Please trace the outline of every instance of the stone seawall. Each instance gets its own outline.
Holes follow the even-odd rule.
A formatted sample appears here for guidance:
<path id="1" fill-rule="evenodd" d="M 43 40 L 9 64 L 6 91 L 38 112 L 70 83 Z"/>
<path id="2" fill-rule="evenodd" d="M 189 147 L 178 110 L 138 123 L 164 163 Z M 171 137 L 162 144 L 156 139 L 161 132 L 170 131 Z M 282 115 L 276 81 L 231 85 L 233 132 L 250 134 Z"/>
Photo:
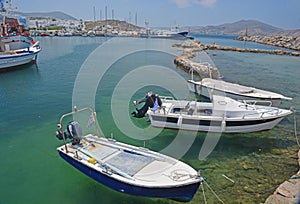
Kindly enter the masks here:
<path id="1" fill-rule="evenodd" d="M 283 55 L 296 56 L 300 56 L 300 53 L 296 51 L 287 51 L 278 49 L 274 50 L 266 50 L 254 49 L 242 48 L 238 48 L 227 46 L 222 46 L 218 45 L 215 43 L 205 45 L 196 40 L 197 41 L 191 42 L 187 42 L 174 44 L 173 46 L 176 47 L 181 47 L 190 51 L 191 53 L 203 50 L 215 50 L 228 51 L 239 52 L 258 53 L 264 54 Z"/>
<path id="2" fill-rule="evenodd" d="M 208 77 L 216 79 L 221 78 L 222 78 L 222 76 L 219 72 L 217 68 L 213 67 L 210 65 L 201 63 L 193 62 L 191 59 L 196 56 L 197 52 L 199 52 L 205 50 L 218 50 L 225 51 L 242 52 L 257 53 L 266 54 L 283 55 L 296 56 L 300 56 L 300 53 L 295 51 L 293 52 L 281 50 L 266 50 L 252 49 L 248 49 L 236 48 L 228 46 L 220 46 L 215 43 L 205 45 L 201 43 L 197 40 L 193 41 L 193 42 L 189 41 L 178 43 L 173 44 L 172 46 L 175 47 L 183 48 L 183 52 L 181 56 L 179 56 L 174 59 L 174 63 L 179 66 L 189 71 L 192 69 L 196 72 L 203 78 Z"/>
<path id="3" fill-rule="evenodd" d="M 203 46 L 199 41 L 196 41 L 192 42 L 186 42 L 173 44 L 173 47 L 178 47 L 183 48 L 183 52 L 181 56 L 177 56 L 174 60 L 174 64 L 178 65 L 178 66 L 183 68 L 188 71 L 192 71 L 199 74 L 202 78 L 211 78 L 215 79 L 222 78 L 222 75 L 221 75 L 216 67 L 212 67 L 210 64 L 204 63 L 200 63 L 192 61 L 191 58 L 195 57 L 197 52 L 201 51 L 203 50 Z"/>
<path id="4" fill-rule="evenodd" d="M 300 51 L 300 36 L 296 37 L 292 36 L 239 36 L 237 39 L 237 40 L 244 41 L 256 42 L 257 43 L 263 44 L 280 47 L 284 48 L 289 49 Z"/>
<path id="5" fill-rule="evenodd" d="M 266 201 L 265 204 L 272 204 L 276 203 L 289 204 L 299 204 L 300 202 L 300 169 L 297 174 L 293 175 L 290 179 L 284 182 L 280 185 L 279 186 L 274 193 L 274 194 L 269 196 Z M 300 149 L 298 152 L 298 156 L 299 166 L 300 168 Z"/>

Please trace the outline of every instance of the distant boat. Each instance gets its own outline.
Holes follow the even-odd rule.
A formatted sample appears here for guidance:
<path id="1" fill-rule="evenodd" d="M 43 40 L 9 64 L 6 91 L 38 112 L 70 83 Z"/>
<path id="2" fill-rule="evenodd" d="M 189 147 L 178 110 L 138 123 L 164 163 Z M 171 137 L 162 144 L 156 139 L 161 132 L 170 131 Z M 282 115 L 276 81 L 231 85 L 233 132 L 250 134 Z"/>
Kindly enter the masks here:
<path id="1" fill-rule="evenodd" d="M 292 98 L 283 96 L 283 95 L 276 93 L 255 88 L 232 83 L 220 80 L 213 79 L 209 78 L 205 78 L 200 81 L 188 80 L 189 89 L 193 92 L 208 98 L 211 99 L 213 95 L 225 95 L 234 99 L 239 100 L 247 100 L 249 101 L 253 100 L 260 104 L 268 104 L 268 103 L 272 106 L 279 106 L 282 100 L 292 100 Z"/>
<path id="2" fill-rule="evenodd" d="M 66 125 L 66 131 L 62 129 L 64 118 L 87 110 L 91 111 L 90 117 L 88 117 L 87 128 L 91 127 L 95 122 L 96 117 L 94 111 L 90 108 L 85 108 L 80 110 L 74 110 L 73 112 L 65 114 L 61 117 L 56 134 L 58 139 L 64 140 L 64 145 L 57 148 L 59 155 L 66 161 L 85 174 L 97 181 L 119 192 L 140 196 L 175 199 L 181 201 L 190 201 L 196 192 L 200 184 L 204 181 L 194 169 L 188 165 L 178 160 L 142 147 L 138 147 L 122 143 L 112 139 L 100 138 L 97 132 L 98 136 L 90 134 L 83 134 L 80 123 L 74 121 Z M 71 142 L 65 142 L 69 137 Z"/>
<path id="3" fill-rule="evenodd" d="M 186 31 L 179 32 L 175 32 L 164 30 L 154 30 L 152 31 L 148 34 L 142 36 L 142 37 L 155 38 L 172 39 L 186 39 L 188 34 L 188 32 Z"/>
<path id="4" fill-rule="evenodd" d="M 43 32 L 39 35 L 42 37 L 46 37 L 50 36 L 48 32 Z"/>
<path id="5" fill-rule="evenodd" d="M 146 33 L 142 34 L 141 33 L 141 37 L 152 38 L 156 38 L 173 39 L 179 39 L 184 40 L 182 39 L 187 39 L 188 35 L 188 31 L 180 31 L 178 25 L 170 29 L 172 30 L 162 30 L 156 29 L 150 30 L 148 27 L 148 22 L 145 22 L 146 26 Z"/>
<path id="6" fill-rule="evenodd" d="M 27 29 L 27 25 L 26 18 L 22 16 L 18 16 L 14 15 L 12 10 L 11 0 L 7 0 L 5 5 L 1 0 L 0 3 L 0 19 L 1 23 L 0 30 L 0 71 L 6 70 L 10 68 L 14 68 L 21 65 L 24 65 L 36 60 L 38 54 L 40 50 L 39 42 L 35 42 L 33 38 L 30 37 Z"/>
<path id="7" fill-rule="evenodd" d="M 148 110 L 148 115 L 152 126 L 160 128 L 164 128 L 179 129 L 195 131 L 230 133 L 240 133 L 253 132 L 272 129 L 276 125 L 286 116 L 292 113 L 292 111 L 269 106 L 261 106 L 244 102 L 240 102 L 224 96 L 213 95 L 213 99 L 212 102 L 201 102 L 181 100 L 176 100 L 168 98 L 163 99 L 161 96 L 162 103 L 161 107 L 156 110 Z"/>

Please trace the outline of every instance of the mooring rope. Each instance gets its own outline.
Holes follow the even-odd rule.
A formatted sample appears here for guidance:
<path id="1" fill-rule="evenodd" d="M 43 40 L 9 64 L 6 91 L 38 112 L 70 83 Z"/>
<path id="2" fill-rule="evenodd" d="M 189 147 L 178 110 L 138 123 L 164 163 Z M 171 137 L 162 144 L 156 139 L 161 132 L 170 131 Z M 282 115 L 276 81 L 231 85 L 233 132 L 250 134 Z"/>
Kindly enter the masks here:
<path id="1" fill-rule="evenodd" d="M 201 183 L 201 187 L 204 199 L 205 203 L 206 204 L 207 204 L 207 202 L 204 189 L 203 185 Z"/>
<path id="2" fill-rule="evenodd" d="M 221 203 L 225 204 L 220 198 L 213 190 L 206 181 L 205 183 L 211 191 L 215 196 Z"/>
<path id="3" fill-rule="evenodd" d="M 291 108 L 291 110 L 294 114 L 294 133 L 296 140 L 296 141 L 298 145 L 299 148 L 300 146 L 300 145 L 297 134 L 297 127 L 296 114 L 296 110 L 293 108 Z"/>

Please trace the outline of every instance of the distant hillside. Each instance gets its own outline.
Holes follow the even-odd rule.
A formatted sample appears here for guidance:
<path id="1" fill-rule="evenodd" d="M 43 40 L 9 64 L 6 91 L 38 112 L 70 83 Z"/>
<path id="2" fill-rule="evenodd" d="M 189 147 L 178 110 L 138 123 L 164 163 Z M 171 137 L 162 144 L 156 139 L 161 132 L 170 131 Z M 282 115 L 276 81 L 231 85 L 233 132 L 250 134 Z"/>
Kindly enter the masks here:
<path id="1" fill-rule="evenodd" d="M 94 21 L 96 22 L 90 21 L 85 21 L 85 26 L 86 30 L 92 30 L 96 27 L 100 28 L 106 25 L 108 25 L 118 30 L 126 31 L 130 31 L 139 30 L 142 28 L 137 26 L 136 26 L 132 24 L 125 22 L 127 21 L 113 20 L 106 20 L 108 21 L 102 20 L 104 21 Z"/>
<path id="2" fill-rule="evenodd" d="M 60 19 L 65 20 L 77 20 L 77 19 L 65 13 L 59 11 L 56 11 L 52 12 L 37 12 L 27 13 L 15 12 L 17 13 L 24 16 L 31 17 L 48 17 Z"/>
<path id="3" fill-rule="evenodd" d="M 188 27 L 187 29 L 192 33 L 210 34 L 231 35 L 245 35 L 247 32 L 247 35 L 274 35 L 275 33 L 279 33 L 284 31 L 283 29 L 272 26 L 261 22 L 256 20 L 243 20 L 236 22 L 232 23 L 228 23 L 216 26 L 206 26 L 202 27 L 198 26 L 194 27 Z"/>

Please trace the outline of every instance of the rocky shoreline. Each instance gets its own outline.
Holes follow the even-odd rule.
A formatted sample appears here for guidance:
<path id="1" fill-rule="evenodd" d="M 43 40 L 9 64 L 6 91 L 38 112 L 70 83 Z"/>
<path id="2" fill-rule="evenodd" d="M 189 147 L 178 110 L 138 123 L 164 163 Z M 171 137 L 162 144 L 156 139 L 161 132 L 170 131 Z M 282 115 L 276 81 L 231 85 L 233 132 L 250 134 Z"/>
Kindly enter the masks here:
<path id="1" fill-rule="evenodd" d="M 272 195 L 269 196 L 265 202 L 265 204 L 282 203 L 300 203 L 300 170 L 288 180 L 284 182 L 280 185 L 279 186 Z M 300 149 L 298 152 L 298 156 L 299 168 L 300 166 Z"/>
<path id="2" fill-rule="evenodd" d="M 296 37 L 292 36 L 239 36 L 236 40 L 244 41 L 248 41 L 258 43 L 263 44 L 290 49 L 300 51 L 300 36 Z"/>
<path id="3" fill-rule="evenodd" d="M 217 68 L 213 67 L 209 64 L 205 63 L 198 63 L 191 60 L 191 58 L 195 57 L 197 52 L 204 50 L 204 48 L 202 44 L 198 41 L 193 41 L 195 42 L 188 42 L 178 43 L 171 45 L 174 47 L 178 47 L 183 48 L 183 52 L 181 56 L 179 56 L 175 57 L 174 62 L 177 66 L 181 67 L 188 71 L 192 71 L 197 73 L 203 78 L 211 78 L 215 79 L 222 78 L 222 76 L 219 72 Z"/>

